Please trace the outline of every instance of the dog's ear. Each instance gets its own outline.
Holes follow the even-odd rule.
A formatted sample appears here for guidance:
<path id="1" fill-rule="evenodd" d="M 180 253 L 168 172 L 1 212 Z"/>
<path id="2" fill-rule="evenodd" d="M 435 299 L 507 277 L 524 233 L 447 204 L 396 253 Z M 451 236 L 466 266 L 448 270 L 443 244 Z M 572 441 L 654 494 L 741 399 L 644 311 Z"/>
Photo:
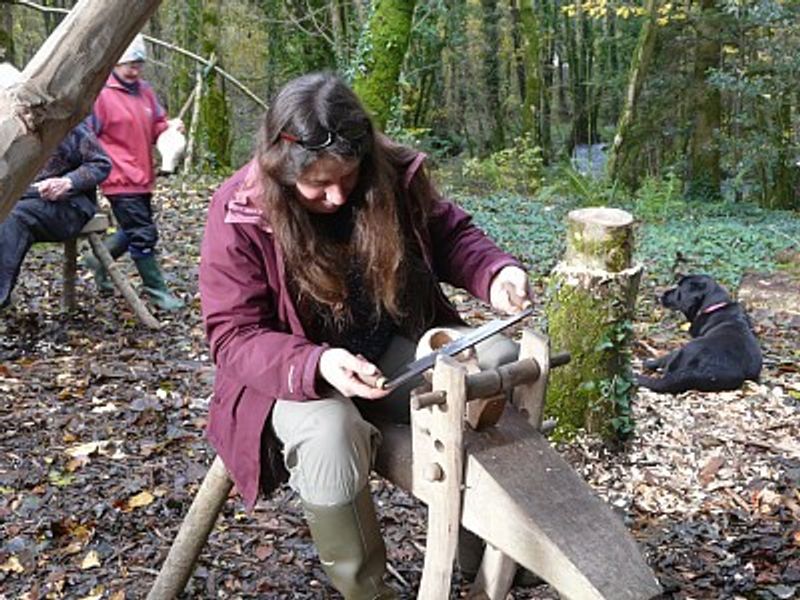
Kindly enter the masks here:
<path id="1" fill-rule="evenodd" d="M 699 295 L 702 294 L 708 290 L 710 282 L 704 277 L 696 276 L 691 276 L 690 278 L 686 278 L 685 284 L 688 289 L 690 293 Z"/>

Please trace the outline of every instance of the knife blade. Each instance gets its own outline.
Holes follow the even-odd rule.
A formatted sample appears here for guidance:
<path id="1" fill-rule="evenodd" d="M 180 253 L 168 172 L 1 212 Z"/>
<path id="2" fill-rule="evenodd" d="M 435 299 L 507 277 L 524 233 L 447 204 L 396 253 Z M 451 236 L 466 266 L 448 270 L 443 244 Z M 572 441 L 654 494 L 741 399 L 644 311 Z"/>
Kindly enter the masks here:
<path id="1" fill-rule="evenodd" d="M 390 378 L 381 384 L 382 389 L 393 389 L 421 374 L 435 365 L 436 360 L 439 355 L 453 356 L 502 331 L 519 322 L 533 313 L 533 306 L 518 313 L 502 319 L 495 319 L 483 325 L 466 335 L 456 339 L 436 350 L 406 365 L 393 374 Z"/>

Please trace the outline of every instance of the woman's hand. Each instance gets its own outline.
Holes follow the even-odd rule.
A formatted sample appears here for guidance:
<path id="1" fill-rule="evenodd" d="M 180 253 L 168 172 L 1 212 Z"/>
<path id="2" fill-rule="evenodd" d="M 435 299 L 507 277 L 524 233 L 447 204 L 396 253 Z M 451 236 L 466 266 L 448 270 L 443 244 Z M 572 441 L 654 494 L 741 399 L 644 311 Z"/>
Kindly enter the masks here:
<path id="1" fill-rule="evenodd" d="M 356 356 L 341 348 L 332 348 L 323 352 L 319 360 L 318 368 L 320 376 L 338 391 L 347 397 L 358 397 L 366 399 L 378 399 L 385 396 L 390 392 L 379 387 L 378 382 L 382 375 L 376 366 L 360 356 Z"/>
<path id="2" fill-rule="evenodd" d="M 527 273 L 517 266 L 510 265 L 503 268 L 496 274 L 491 283 L 489 296 L 491 307 L 505 314 L 515 314 L 532 305 L 530 297 L 530 291 Z"/>

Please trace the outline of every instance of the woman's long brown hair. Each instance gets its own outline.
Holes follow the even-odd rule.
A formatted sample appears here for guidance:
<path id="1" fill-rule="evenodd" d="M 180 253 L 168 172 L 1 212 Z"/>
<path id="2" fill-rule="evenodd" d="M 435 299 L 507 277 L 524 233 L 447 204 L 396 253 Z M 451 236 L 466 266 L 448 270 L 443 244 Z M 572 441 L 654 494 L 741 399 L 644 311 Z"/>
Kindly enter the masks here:
<path id="1" fill-rule="evenodd" d="M 374 301 L 376 313 L 385 311 L 398 323 L 406 323 L 415 333 L 429 326 L 433 316 L 432 275 L 425 265 L 423 245 L 426 238 L 428 216 L 436 196 L 423 171 L 418 173 L 409 189 L 404 189 L 405 170 L 417 154 L 413 149 L 396 144 L 377 132 L 356 95 L 335 74 L 314 73 L 294 79 L 281 89 L 267 113 L 259 141 L 257 156 L 263 178 L 265 215 L 284 254 L 288 276 L 300 297 L 326 307 L 338 318 L 348 318 L 347 277 L 354 260 L 363 270 L 363 279 Z M 353 220 L 352 234 L 341 242 L 322 233 L 316 217 L 296 200 L 295 184 L 302 173 L 321 157 L 331 157 L 344 162 L 359 161 L 359 180 L 345 207 Z"/>

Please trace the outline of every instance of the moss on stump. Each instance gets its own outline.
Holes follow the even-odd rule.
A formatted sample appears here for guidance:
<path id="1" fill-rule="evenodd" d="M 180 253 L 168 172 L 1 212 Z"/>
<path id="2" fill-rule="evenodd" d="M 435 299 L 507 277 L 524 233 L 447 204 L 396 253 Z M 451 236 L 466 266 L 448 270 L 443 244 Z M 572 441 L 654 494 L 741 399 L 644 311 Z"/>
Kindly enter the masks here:
<path id="1" fill-rule="evenodd" d="M 569 212 L 568 218 L 567 248 L 564 260 L 557 265 L 551 273 L 547 297 L 548 334 L 554 351 L 569 351 L 572 359 L 570 364 L 551 371 L 545 413 L 558 421 L 554 436 L 559 439 L 569 438 L 582 428 L 608 439 L 624 435 L 630 428 L 630 403 L 633 392 L 630 360 L 631 323 L 641 272 L 641 266 L 632 266 L 633 217 L 625 211 L 607 208 L 588 208 Z"/>

